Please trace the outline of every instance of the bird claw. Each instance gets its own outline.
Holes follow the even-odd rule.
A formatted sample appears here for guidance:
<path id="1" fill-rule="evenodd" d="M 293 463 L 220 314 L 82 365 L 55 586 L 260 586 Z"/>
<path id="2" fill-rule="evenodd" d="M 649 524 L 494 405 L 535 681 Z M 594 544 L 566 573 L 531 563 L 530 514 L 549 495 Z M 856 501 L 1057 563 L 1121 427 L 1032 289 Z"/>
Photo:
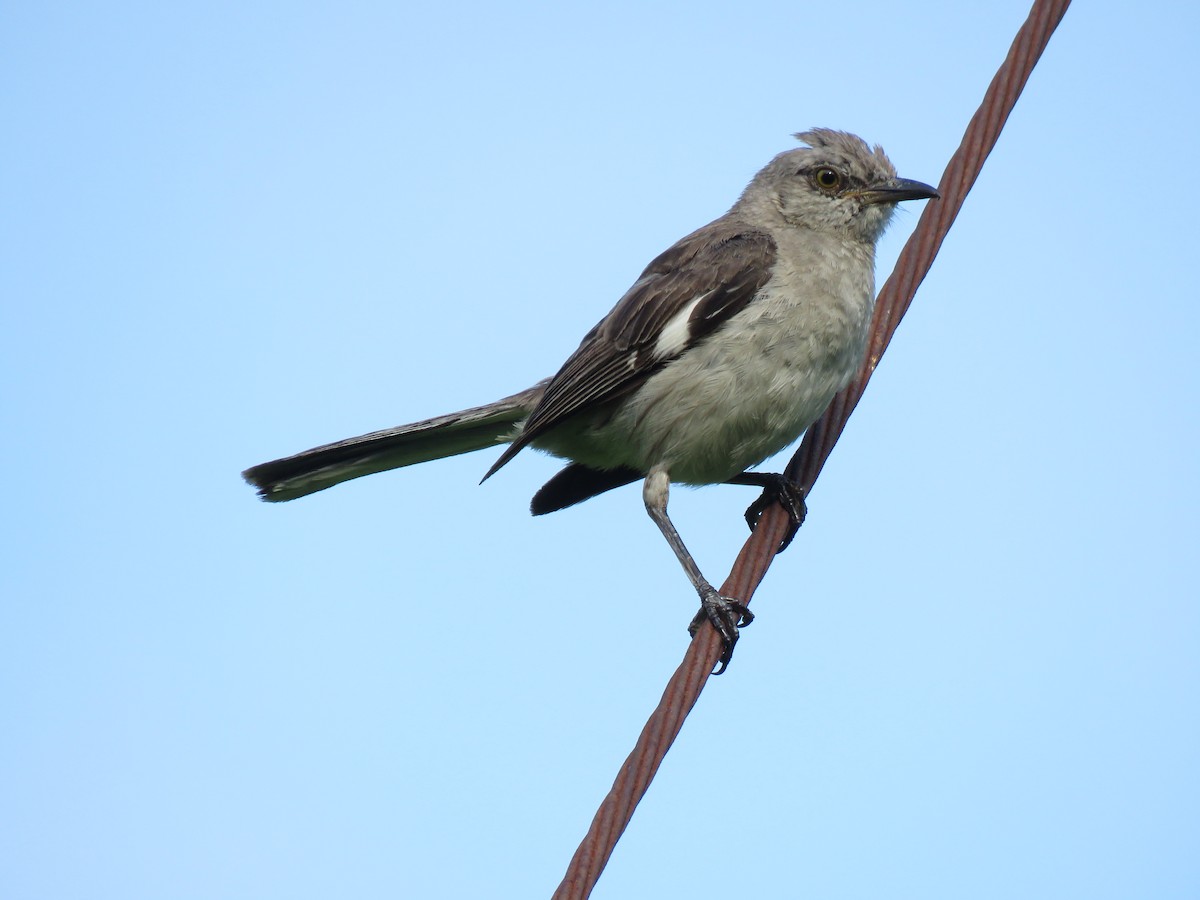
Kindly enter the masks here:
<path id="1" fill-rule="evenodd" d="M 710 622 L 723 639 L 723 649 L 717 663 L 717 668 L 711 673 L 718 676 L 727 668 L 739 637 L 739 629 L 748 626 L 754 619 L 754 614 L 742 602 L 720 595 L 715 589 L 709 588 L 709 591 L 701 593 L 701 607 L 688 627 L 689 635 L 694 637 L 697 631 L 705 621 Z"/>
<path id="2" fill-rule="evenodd" d="M 806 516 L 807 511 L 803 488 L 785 475 L 773 473 L 756 473 L 763 486 L 762 494 L 745 510 L 745 518 L 751 532 L 755 531 L 762 514 L 772 504 L 777 503 L 783 507 L 789 518 L 789 527 L 775 553 L 781 553 L 790 545 Z"/>

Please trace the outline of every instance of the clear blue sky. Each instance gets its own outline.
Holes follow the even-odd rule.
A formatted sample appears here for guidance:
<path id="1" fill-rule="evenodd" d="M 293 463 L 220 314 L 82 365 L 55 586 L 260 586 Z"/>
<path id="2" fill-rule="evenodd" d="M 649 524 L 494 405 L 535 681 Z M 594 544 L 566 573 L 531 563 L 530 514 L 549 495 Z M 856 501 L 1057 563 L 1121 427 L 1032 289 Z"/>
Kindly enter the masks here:
<path id="1" fill-rule="evenodd" d="M 527 500 L 557 464 L 528 452 L 481 488 L 490 453 L 358 481 L 290 505 L 263 506 L 237 476 L 248 465 L 334 439 L 487 401 L 550 373 L 656 253 L 728 207 L 752 173 L 808 126 L 845 127 L 885 146 L 902 174 L 935 183 L 1027 10 L 1023 2 L 547 4 L 8 3 L 0 14 L 0 342 L 7 535 L 0 546 L 0 896 L 14 900 L 548 897 L 683 650 L 695 598 L 631 487 L 553 517 L 528 517 Z M 808 525 L 768 575 L 730 673 L 710 684 L 610 863 L 595 897 L 1183 898 L 1200 896 L 1200 509 L 1195 198 L 1200 20 L 1194 4 L 1079 3 L 1067 14 L 811 500 Z M 704 569 L 720 581 L 743 540 L 744 488 L 674 492 L 671 512 Z M 914 203 L 881 247 L 880 282 L 917 218 Z"/>

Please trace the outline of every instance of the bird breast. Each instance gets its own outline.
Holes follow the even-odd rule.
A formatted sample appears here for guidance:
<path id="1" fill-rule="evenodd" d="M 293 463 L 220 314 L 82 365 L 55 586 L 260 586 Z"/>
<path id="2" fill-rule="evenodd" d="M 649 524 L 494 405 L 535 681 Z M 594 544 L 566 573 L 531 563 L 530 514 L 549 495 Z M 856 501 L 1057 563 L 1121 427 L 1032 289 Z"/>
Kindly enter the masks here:
<path id="1" fill-rule="evenodd" d="M 862 362 L 873 305 L 872 250 L 839 243 L 823 249 L 818 259 L 810 238 L 800 254 L 782 255 L 771 278 L 752 302 L 718 329 L 652 375 L 640 388 L 589 424 L 563 446 L 546 448 L 598 469 L 624 465 L 644 472 L 660 464 L 666 467 L 672 481 L 690 484 L 720 483 L 756 465 L 795 441 L 853 376 Z"/>

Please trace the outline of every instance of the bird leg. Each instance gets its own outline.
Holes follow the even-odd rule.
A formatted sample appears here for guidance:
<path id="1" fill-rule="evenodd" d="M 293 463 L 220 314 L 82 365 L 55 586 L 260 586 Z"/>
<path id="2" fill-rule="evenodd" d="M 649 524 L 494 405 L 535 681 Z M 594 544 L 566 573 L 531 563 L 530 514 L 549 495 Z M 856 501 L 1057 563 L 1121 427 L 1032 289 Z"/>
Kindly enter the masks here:
<path id="1" fill-rule="evenodd" d="M 789 546 L 806 516 L 807 509 L 803 490 L 799 484 L 783 474 L 771 473 L 745 472 L 729 480 L 728 484 L 758 486 L 763 488 L 762 494 L 745 510 L 745 518 L 751 531 L 755 530 L 763 512 L 774 503 L 779 503 L 789 515 L 789 528 L 775 553 L 781 553 Z"/>
<path id="2" fill-rule="evenodd" d="M 700 597 L 701 607 L 689 626 L 689 632 L 693 637 L 704 620 L 710 622 L 723 638 L 724 648 L 713 675 L 719 674 L 727 668 L 739 635 L 738 629 L 752 623 L 753 615 L 745 605 L 736 600 L 723 596 L 705 579 L 667 514 L 667 504 L 669 493 L 669 477 L 665 468 L 656 467 L 647 474 L 643 488 L 643 498 L 648 513 L 668 542 Z"/>

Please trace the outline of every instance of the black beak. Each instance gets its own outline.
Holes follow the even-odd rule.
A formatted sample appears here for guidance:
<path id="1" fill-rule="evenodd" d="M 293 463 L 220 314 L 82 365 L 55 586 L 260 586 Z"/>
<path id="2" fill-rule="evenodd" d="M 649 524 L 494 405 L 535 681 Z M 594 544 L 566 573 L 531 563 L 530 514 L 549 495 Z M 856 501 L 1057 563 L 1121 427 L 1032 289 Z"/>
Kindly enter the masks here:
<path id="1" fill-rule="evenodd" d="M 883 184 L 869 188 L 859 193 L 859 197 L 866 203 L 870 204 L 883 203 L 894 203 L 907 200 L 922 199 L 940 199 L 940 195 L 936 189 L 929 185 L 915 180 L 901 178 L 897 178 Z"/>

